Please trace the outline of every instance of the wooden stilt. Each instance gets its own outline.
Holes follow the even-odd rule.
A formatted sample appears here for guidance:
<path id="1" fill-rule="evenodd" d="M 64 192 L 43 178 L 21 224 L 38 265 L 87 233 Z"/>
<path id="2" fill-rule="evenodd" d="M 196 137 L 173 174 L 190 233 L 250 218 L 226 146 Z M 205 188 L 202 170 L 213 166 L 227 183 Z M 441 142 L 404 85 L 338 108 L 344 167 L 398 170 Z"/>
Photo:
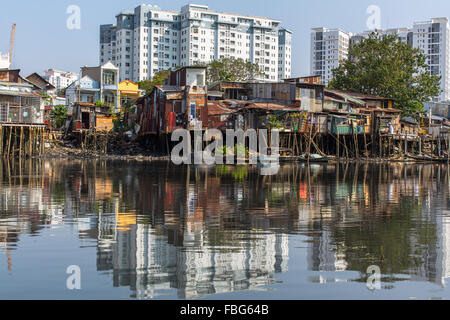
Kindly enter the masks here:
<path id="1" fill-rule="evenodd" d="M 7 155 L 9 158 L 10 154 L 11 143 L 12 135 L 12 127 L 7 128 L 9 129 L 9 136 L 7 150 Z"/>

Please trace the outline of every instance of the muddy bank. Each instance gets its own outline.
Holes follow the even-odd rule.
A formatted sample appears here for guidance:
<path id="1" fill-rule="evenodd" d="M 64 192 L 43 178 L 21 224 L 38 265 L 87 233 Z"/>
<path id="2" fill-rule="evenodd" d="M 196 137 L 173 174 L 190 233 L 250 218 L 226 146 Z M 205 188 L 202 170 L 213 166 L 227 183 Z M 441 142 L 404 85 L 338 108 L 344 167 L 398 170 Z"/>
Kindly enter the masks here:
<path id="1" fill-rule="evenodd" d="M 43 155 L 38 157 L 42 159 L 92 159 L 115 160 L 124 160 L 147 161 L 170 161 L 170 156 L 157 152 L 144 150 L 140 147 L 123 149 L 117 148 L 111 148 L 111 151 L 104 153 L 100 151 L 84 149 L 74 145 L 70 142 L 53 141 L 53 142 L 47 144 Z"/>

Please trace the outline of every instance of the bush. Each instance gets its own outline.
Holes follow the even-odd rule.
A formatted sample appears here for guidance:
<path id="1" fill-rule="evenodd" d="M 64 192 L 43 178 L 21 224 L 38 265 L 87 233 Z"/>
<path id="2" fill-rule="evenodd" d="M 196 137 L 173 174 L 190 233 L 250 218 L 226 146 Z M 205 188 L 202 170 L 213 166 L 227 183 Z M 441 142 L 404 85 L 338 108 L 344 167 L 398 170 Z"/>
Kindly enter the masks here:
<path id="1" fill-rule="evenodd" d="M 54 122 L 54 123 L 57 128 L 61 128 L 65 123 L 65 122 L 67 119 L 67 115 L 68 109 L 66 106 L 62 105 L 58 105 L 56 106 L 55 106 L 51 114 L 51 117 Z"/>

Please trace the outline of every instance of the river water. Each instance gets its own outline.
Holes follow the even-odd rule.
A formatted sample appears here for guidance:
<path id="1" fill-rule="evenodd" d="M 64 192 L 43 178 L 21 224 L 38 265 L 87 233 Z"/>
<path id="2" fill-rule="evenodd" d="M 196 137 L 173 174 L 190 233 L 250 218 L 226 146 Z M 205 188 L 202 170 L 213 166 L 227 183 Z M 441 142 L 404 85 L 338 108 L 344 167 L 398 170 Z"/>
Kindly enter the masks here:
<path id="1" fill-rule="evenodd" d="M 275 176 L 262 176 L 257 167 L 235 166 L 177 166 L 164 162 L 153 163 L 92 160 L 28 160 L 23 162 L 0 160 L 0 299 L 448 299 L 450 271 L 450 171 L 445 164 L 311 164 L 285 164 Z M 380 280 L 370 271 L 381 270 Z"/>

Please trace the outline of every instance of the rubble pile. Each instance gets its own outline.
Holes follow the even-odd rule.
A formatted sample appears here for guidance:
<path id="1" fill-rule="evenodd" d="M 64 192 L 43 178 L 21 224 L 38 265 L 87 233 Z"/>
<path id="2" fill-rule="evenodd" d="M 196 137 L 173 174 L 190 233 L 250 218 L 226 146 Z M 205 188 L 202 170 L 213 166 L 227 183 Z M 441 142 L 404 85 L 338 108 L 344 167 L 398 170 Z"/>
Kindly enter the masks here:
<path id="1" fill-rule="evenodd" d="M 154 160 L 169 160 L 170 156 L 154 151 L 150 148 L 144 146 L 136 137 L 118 133 L 110 133 L 102 137 L 96 136 L 94 145 L 91 138 L 91 143 L 80 143 L 75 136 L 69 135 L 60 140 L 54 140 L 46 144 L 44 158 L 62 158 L 85 159 L 106 159 L 129 160 L 156 161 Z M 104 149 L 98 146 L 104 143 L 103 139 L 107 139 L 106 154 Z"/>

